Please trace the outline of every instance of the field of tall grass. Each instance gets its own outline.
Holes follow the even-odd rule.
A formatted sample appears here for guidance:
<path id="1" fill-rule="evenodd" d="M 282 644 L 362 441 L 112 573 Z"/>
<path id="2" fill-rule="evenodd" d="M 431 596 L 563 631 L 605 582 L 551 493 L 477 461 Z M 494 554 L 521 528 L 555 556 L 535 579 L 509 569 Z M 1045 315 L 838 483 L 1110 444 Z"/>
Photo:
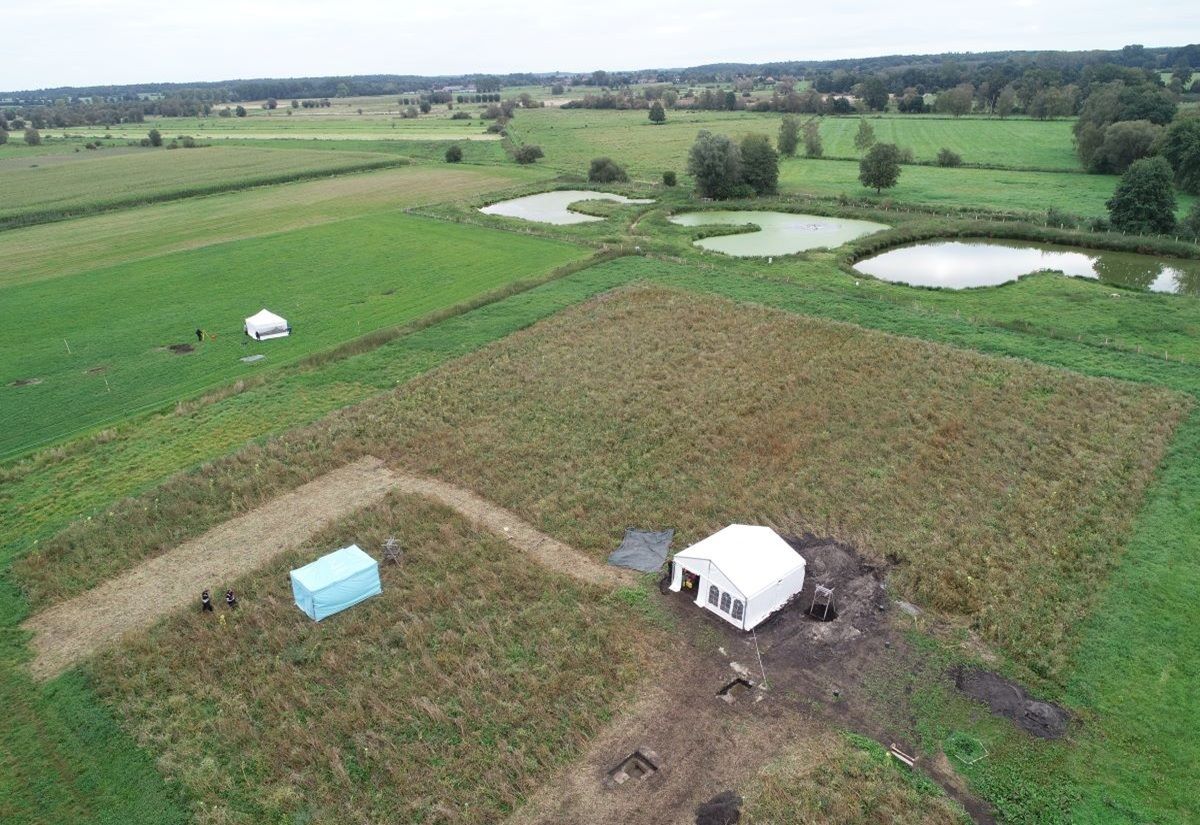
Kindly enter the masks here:
<path id="1" fill-rule="evenodd" d="M 158 770 L 185 790 L 196 821 L 414 822 L 493 823 L 512 810 L 549 772 L 567 762 L 627 698 L 651 648 L 661 643 L 651 624 L 635 635 L 621 632 L 631 619 L 624 599 L 542 569 L 502 539 L 477 531 L 456 514 L 418 498 L 394 497 L 332 525 L 310 542 L 310 550 L 294 553 L 235 583 L 241 606 L 223 623 L 198 611 L 173 618 L 97 662 L 92 671 L 103 696 L 142 745 L 158 755 Z M 355 542 L 373 550 L 393 534 L 405 549 L 403 565 L 382 567 L 383 593 L 317 624 L 293 604 L 286 571 L 332 548 Z"/>
<path id="2" fill-rule="evenodd" d="M 5 186 L 4 199 L 0 207 L 0 228 L 53 220 L 117 208 L 337 173 L 399 165 L 402 159 L 366 152 L 327 153 L 300 151 L 277 152 L 269 149 L 212 146 L 171 151 L 160 147 L 131 152 L 41 156 L 24 154 L 0 160 Z"/>

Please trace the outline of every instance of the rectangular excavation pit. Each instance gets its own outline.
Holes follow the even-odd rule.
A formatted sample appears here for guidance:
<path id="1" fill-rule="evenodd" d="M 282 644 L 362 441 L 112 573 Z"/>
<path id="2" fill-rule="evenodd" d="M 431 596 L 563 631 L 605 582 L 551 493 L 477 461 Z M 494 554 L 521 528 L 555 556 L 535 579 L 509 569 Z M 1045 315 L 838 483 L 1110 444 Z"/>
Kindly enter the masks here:
<path id="1" fill-rule="evenodd" d="M 605 788 L 614 788 L 619 787 L 632 780 L 635 784 L 648 778 L 657 773 L 660 767 L 660 761 L 658 755 L 652 750 L 642 747 L 632 752 L 607 773 L 604 783 Z"/>
<path id="2" fill-rule="evenodd" d="M 752 691 L 755 686 L 753 681 L 743 677 L 739 677 L 734 679 L 722 687 L 717 693 L 717 697 L 727 703 L 731 704 L 746 696 Z"/>

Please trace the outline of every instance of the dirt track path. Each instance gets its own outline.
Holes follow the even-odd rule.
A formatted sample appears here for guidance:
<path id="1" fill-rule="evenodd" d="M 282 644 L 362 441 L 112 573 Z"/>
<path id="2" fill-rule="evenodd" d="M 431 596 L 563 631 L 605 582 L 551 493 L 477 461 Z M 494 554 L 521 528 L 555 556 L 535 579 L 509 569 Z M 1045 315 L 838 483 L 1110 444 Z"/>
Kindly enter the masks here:
<path id="1" fill-rule="evenodd" d="M 379 501 L 391 490 L 425 496 L 457 511 L 475 523 L 503 537 L 547 568 L 599 585 L 610 586 L 633 581 L 632 573 L 600 564 L 580 552 L 534 529 L 511 513 L 455 485 L 389 470 L 378 458 L 366 457 L 314 480 L 118 576 L 74 598 L 48 608 L 28 619 L 22 626 L 33 633 L 31 671 L 37 679 L 50 679 L 128 633 L 146 628 L 169 613 L 196 602 L 199 592 L 207 585 L 219 601 L 224 584 L 257 569 L 281 553 L 295 549 L 324 526 L 349 513 Z"/>

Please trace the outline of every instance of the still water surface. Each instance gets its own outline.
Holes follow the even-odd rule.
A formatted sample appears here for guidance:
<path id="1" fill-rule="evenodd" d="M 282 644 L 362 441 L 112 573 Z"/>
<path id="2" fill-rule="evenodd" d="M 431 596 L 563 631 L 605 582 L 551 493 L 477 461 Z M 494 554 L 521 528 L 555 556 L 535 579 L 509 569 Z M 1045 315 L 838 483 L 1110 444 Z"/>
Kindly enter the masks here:
<path id="1" fill-rule="evenodd" d="M 1200 261 L 1006 240 L 981 239 L 968 241 L 937 241 L 898 247 L 856 263 L 855 269 L 878 279 L 907 285 L 958 289 L 999 285 L 1017 280 L 1020 276 L 1044 270 L 1060 271 L 1069 276 L 1096 279 L 1109 283 L 1154 291 L 1195 295 L 1200 294 Z"/>
<path id="2" fill-rule="evenodd" d="M 769 211 L 722 211 L 718 210 L 679 214 L 671 217 L 670 222 L 684 226 L 729 225 L 737 226 L 753 224 L 762 229 L 753 232 L 704 238 L 694 242 L 696 246 L 740 257 L 785 255 L 816 248 L 833 248 L 862 236 L 890 228 L 885 225 L 866 221 Z"/>

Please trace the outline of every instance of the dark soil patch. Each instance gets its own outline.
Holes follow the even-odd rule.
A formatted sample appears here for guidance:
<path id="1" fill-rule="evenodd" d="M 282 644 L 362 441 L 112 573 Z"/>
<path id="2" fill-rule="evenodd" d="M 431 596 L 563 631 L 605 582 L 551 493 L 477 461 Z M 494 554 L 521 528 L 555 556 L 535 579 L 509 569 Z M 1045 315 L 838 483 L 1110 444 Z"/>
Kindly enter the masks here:
<path id="1" fill-rule="evenodd" d="M 30 386 L 42 383 L 42 378 L 28 378 L 26 379 L 18 379 L 9 383 L 9 386 L 14 387 Z"/>
<path id="2" fill-rule="evenodd" d="M 744 800 L 733 791 L 724 791 L 696 808 L 696 825 L 735 825 L 740 822 L 741 814 L 740 809 Z"/>
<path id="3" fill-rule="evenodd" d="M 176 343 L 174 344 L 168 345 L 168 349 L 175 354 L 184 354 L 193 352 L 195 349 L 194 345 L 187 343 Z"/>
<path id="4" fill-rule="evenodd" d="M 1045 739 L 1056 739 L 1065 734 L 1070 718 L 1069 712 L 1054 703 L 1045 702 L 1030 696 L 1023 687 L 996 674 L 985 670 L 959 668 L 954 673 L 955 683 L 959 690 L 972 698 L 985 703 L 993 713 L 1010 719 L 1029 734 Z"/>

